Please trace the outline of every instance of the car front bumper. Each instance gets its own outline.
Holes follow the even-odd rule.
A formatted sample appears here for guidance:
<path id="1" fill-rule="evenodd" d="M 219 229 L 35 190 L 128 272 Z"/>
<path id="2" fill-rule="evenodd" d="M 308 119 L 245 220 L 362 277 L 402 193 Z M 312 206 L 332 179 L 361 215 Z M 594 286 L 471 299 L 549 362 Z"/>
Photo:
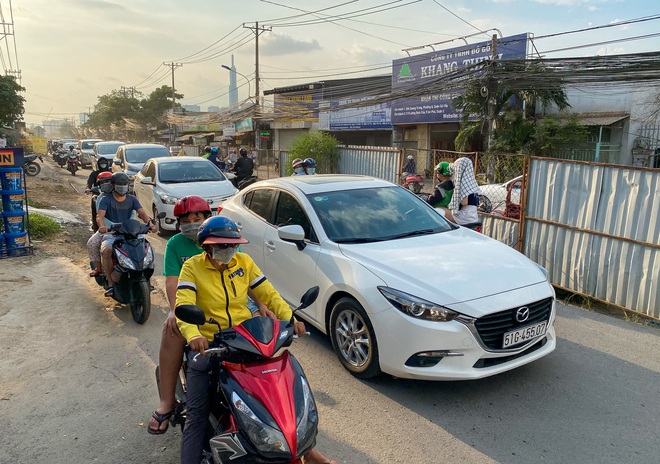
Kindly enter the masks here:
<path id="1" fill-rule="evenodd" d="M 508 349 L 490 349 L 485 346 L 474 325 L 474 319 L 467 317 L 461 317 L 449 322 L 432 322 L 409 317 L 393 307 L 370 316 L 377 335 L 381 370 L 396 377 L 431 380 L 468 380 L 489 377 L 522 366 L 547 355 L 556 348 L 556 336 L 554 324 L 556 310 L 553 298 L 545 334 L 518 346 Z M 527 288 L 527 299 L 517 301 L 531 302 L 551 297 L 552 293 L 541 291 L 545 284 L 530 293 Z M 473 301 L 469 304 L 495 308 L 503 299 L 500 295 Z M 508 306 L 499 307 L 503 310 L 523 305 L 507 302 Z M 520 290 L 514 293 L 525 293 Z"/>

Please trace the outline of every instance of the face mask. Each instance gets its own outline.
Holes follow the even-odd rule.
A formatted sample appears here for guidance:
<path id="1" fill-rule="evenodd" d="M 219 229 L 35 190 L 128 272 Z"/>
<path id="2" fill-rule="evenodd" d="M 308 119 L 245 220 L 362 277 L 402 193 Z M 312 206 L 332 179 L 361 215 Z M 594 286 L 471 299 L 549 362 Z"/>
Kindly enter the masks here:
<path id="1" fill-rule="evenodd" d="M 202 223 L 203 222 L 197 222 L 193 223 L 183 224 L 180 227 L 181 234 L 192 240 L 197 240 L 197 236 L 198 230 Z"/>
<path id="2" fill-rule="evenodd" d="M 213 246 L 212 252 L 212 256 L 214 260 L 218 261 L 223 264 L 228 264 L 237 251 L 237 247 L 232 247 L 225 249 L 221 249 Z"/>
<path id="3" fill-rule="evenodd" d="M 111 183 L 104 183 L 99 186 L 100 191 L 107 194 L 112 192 L 113 187 Z"/>
<path id="4" fill-rule="evenodd" d="M 304 168 L 302 167 L 298 167 L 300 168 L 295 168 L 294 171 L 295 174 L 303 174 L 304 172 Z"/>
<path id="5" fill-rule="evenodd" d="M 307 173 L 308 175 L 312 175 L 315 174 L 315 168 L 311 167 L 307 168 Z"/>
<path id="6" fill-rule="evenodd" d="M 118 195 L 122 196 L 127 194 L 129 188 L 128 185 L 115 185 L 114 190 Z"/>

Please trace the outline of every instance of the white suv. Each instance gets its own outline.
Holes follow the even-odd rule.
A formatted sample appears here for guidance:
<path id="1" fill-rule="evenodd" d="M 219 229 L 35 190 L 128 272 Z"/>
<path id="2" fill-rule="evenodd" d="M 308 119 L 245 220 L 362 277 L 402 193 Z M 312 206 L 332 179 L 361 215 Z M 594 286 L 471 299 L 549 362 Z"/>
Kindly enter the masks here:
<path id="1" fill-rule="evenodd" d="M 82 167 L 92 167 L 92 160 L 94 156 L 93 148 L 96 143 L 102 141 L 102 139 L 83 139 L 78 141 L 77 148 L 78 153 L 79 157 L 79 161 Z"/>

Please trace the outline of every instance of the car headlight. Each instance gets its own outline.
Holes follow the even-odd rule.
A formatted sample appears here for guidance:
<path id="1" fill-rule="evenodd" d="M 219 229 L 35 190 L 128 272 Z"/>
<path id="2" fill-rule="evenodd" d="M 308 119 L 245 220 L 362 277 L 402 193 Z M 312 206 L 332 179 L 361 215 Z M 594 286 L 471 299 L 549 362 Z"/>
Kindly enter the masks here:
<path id="1" fill-rule="evenodd" d="M 166 194 L 164 193 L 160 193 L 159 196 L 160 199 L 163 204 L 173 205 L 177 202 L 179 198 L 175 196 Z"/>
<path id="2" fill-rule="evenodd" d="M 396 308 L 405 314 L 419 319 L 423 319 L 431 321 L 444 322 L 451 321 L 460 314 L 444 307 L 400 291 L 392 288 L 379 286 L 378 289 L 385 298 Z"/>
<path id="3" fill-rule="evenodd" d="M 537 263 L 534 263 L 539 269 L 542 273 L 546 279 L 547 281 L 548 277 L 548 273 L 547 269 Z"/>
<path id="4" fill-rule="evenodd" d="M 120 251 L 119 250 L 116 254 L 117 260 L 120 266 L 133 270 L 137 270 L 135 264 L 132 259 L 125 255 Z"/>
<path id="5" fill-rule="evenodd" d="M 145 256 L 143 262 L 143 269 L 149 268 L 152 267 L 154 260 L 154 256 L 152 247 L 147 243 L 145 243 L 145 247 L 146 251 Z"/>
<path id="6" fill-rule="evenodd" d="M 318 414 L 315 403 L 312 396 L 310 387 L 304 377 L 300 377 L 302 389 L 302 408 L 296 410 L 298 423 L 296 431 L 298 451 L 299 450 L 307 448 L 315 437 L 314 431 L 318 423 Z"/>
<path id="7" fill-rule="evenodd" d="M 268 425 L 258 418 L 247 404 L 236 392 L 232 392 L 232 401 L 234 408 L 238 413 L 236 417 L 239 421 L 242 429 L 249 437 L 253 445 L 259 449 L 261 453 L 277 453 L 277 455 L 284 453 L 290 454 L 290 450 L 283 434 L 278 430 Z"/>

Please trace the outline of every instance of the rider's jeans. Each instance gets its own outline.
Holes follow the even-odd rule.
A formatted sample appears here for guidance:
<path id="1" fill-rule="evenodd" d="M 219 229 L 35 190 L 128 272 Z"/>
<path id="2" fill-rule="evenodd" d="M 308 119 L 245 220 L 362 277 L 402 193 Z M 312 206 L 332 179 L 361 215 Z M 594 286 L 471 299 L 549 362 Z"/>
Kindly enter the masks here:
<path id="1" fill-rule="evenodd" d="M 210 369 L 209 357 L 196 356 L 199 352 L 191 351 L 186 355 L 189 361 L 186 382 L 187 387 L 186 398 L 186 421 L 182 439 L 181 464 L 197 464 L 201 462 L 205 436 L 210 411 L 209 404 L 209 389 L 210 379 L 209 375 Z"/>

